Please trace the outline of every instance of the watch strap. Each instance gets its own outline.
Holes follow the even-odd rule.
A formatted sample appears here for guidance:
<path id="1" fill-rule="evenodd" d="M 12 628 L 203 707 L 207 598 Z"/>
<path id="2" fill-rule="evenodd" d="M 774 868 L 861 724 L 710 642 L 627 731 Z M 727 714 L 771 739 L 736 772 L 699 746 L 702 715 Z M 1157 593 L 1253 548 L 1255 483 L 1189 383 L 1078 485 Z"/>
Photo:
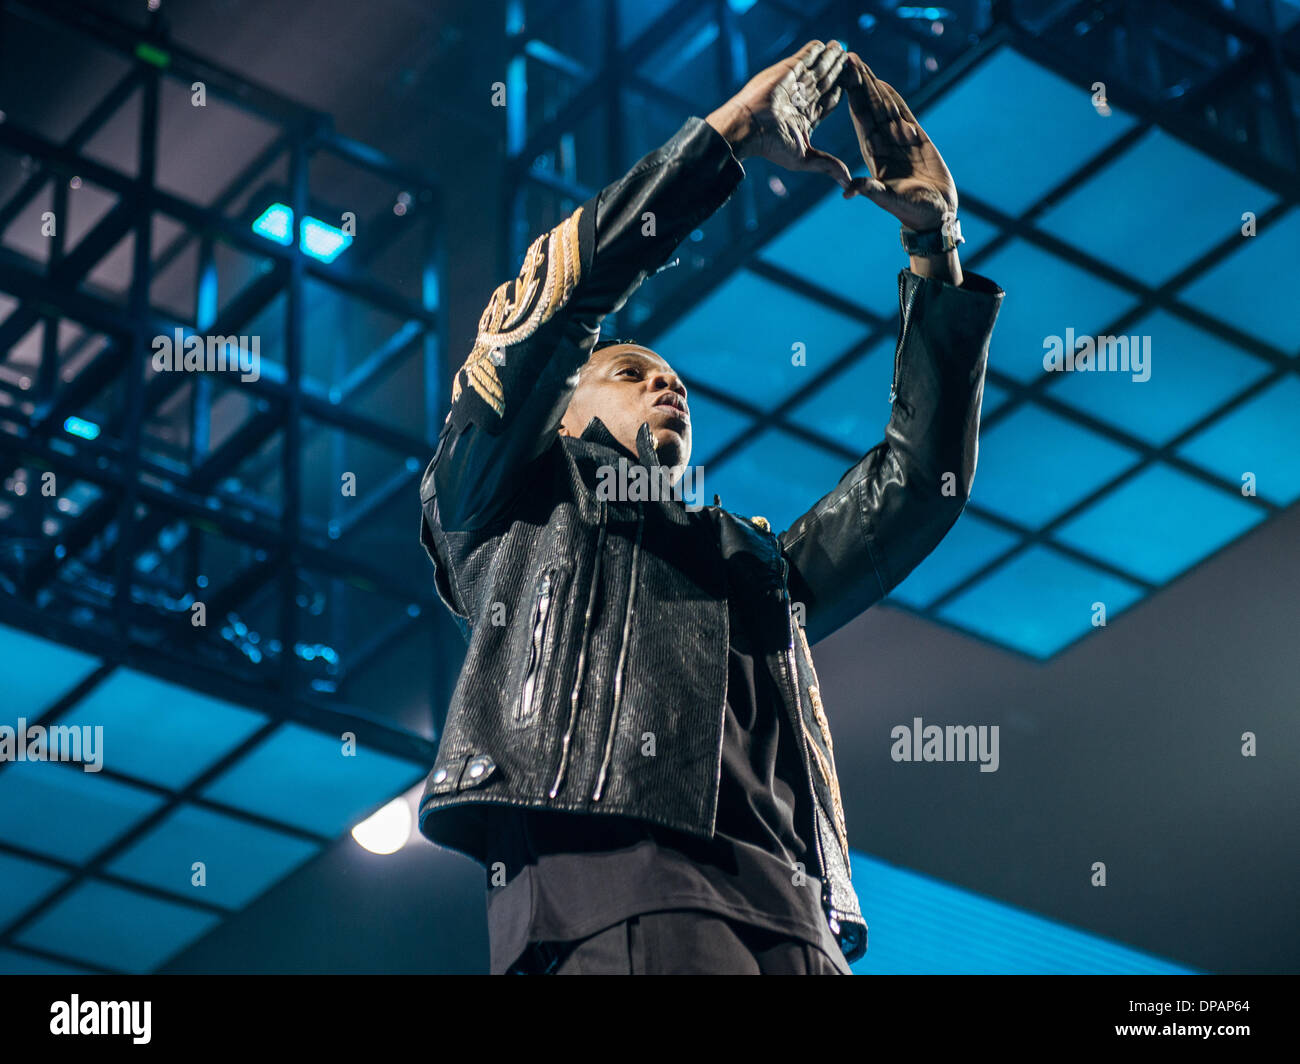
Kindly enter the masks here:
<path id="1" fill-rule="evenodd" d="M 910 255 L 930 255 L 945 254 L 964 242 L 959 220 L 954 214 L 946 217 L 941 225 L 936 229 L 924 231 L 916 231 L 904 227 L 900 227 L 900 241 L 905 251 Z"/>

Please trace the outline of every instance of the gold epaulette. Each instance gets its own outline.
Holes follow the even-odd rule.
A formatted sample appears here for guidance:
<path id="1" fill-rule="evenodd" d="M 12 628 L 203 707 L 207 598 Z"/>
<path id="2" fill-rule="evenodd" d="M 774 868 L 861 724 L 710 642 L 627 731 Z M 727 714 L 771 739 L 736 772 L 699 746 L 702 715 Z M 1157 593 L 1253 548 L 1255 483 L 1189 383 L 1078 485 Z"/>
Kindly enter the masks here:
<path id="1" fill-rule="evenodd" d="M 496 289 L 480 319 L 475 345 L 453 381 L 452 400 L 454 405 L 466 386 L 472 388 L 499 417 L 504 413 L 505 397 L 497 367 L 504 364 L 507 348 L 526 340 L 567 302 L 579 280 L 581 269 L 579 222 L 584 208 L 580 207 L 561 223 L 535 240 L 528 249 L 519 275 Z"/>

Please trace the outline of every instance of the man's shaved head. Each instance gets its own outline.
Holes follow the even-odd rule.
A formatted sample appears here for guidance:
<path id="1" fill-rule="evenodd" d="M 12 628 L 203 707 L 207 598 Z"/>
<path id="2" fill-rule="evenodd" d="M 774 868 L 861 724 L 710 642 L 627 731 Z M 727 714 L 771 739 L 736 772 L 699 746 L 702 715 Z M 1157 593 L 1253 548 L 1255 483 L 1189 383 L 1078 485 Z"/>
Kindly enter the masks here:
<path id="1" fill-rule="evenodd" d="M 651 349 L 633 342 L 619 339 L 600 342 L 584 366 L 560 428 L 560 435 L 580 436 L 593 417 L 599 417 L 615 438 L 632 452 L 637 453 L 636 437 L 642 423 L 648 423 L 660 463 L 675 470 L 675 478 L 689 461 L 691 446 L 691 432 L 686 389 L 669 364 Z"/>

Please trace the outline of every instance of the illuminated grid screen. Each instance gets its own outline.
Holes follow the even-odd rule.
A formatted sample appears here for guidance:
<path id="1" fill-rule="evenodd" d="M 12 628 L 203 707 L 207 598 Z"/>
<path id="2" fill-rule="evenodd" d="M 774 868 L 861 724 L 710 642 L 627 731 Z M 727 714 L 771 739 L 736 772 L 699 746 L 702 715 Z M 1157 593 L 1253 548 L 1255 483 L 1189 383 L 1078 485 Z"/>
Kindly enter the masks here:
<path id="1" fill-rule="evenodd" d="M 0 763 L 0 974 L 90 971 L 151 972 L 258 897 L 354 825 L 423 778 L 425 766 L 357 745 L 354 756 L 343 756 L 341 740 L 121 667 L 111 669 L 80 652 L 0 625 L 0 659 L 25 666 L 8 672 L 0 725 L 25 732 L 33 725 L 90 728 L 91 745 L 81 748 L 81 761 L 12 760 Z"/>

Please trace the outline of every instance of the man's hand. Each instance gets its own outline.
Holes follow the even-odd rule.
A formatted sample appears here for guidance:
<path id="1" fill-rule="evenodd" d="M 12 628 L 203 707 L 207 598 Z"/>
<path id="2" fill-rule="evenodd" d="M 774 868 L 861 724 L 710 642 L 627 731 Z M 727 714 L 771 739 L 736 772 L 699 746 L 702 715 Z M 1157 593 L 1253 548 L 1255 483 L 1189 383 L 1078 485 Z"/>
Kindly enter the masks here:
<path id="1" fill-rule="evenodd" d="M 851 174 L 843 161 L 810 145 L 811 132 L 841 99 L 840 79 L 849 55 L 836 40 L 828 45 L 814 39 L 797 53 L 757 74 L 733 97 L 705 119 L 729 141 L 737 158 L 758 155 L 793 171 L 823 171 L 848 192 L 853 184 Z"/>
<path id="2" fill-rule="evenodd" d="M 958 205 L 956 185 L 943 159 L 895 88 L 878 79 L 858 54 L 850 52 L 841 81 L 847 92 L 851 115 L 862 153 L 873 176 L 853 180 L 844 197 L 863 195 L 898 218 L 907 229 L 923 231 L 939 228 L 948 212 L 955 213 Z"/>

